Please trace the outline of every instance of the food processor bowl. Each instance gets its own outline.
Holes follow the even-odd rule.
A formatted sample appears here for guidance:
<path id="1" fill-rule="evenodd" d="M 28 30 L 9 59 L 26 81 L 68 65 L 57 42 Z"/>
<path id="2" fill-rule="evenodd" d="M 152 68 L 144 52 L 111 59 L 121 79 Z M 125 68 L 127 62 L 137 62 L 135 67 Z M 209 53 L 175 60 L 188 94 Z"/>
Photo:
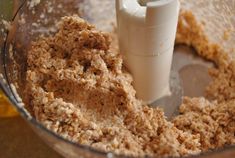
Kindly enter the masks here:
<path id="1" fill-rule="evenodd" d="M 49 130 L 38 122 L 35 118 L 31 116 L 30 112 L 25 109 L 30 104 L 23 102 L 27 96 L 24 93 L 26 80 L 27 52 L 30 47 L 30 42 L 36 39 L 40 36 L 47 36 L 56 32 L 56 25 L 62 16 L 77 14 L 94 24 L 100 29 L 106 31 L 112 31 L 115 27 L 115 1 L 109 0 L 43 0 L 39 3 L 41 1 L 21 0 L 2 0 L 0 3 L 0 8 L 2 11 L 0 17 L 0 45 L 1 49 L 0 56 L 0 84 L 1 88 L 12 104 L 31 127 L 49 146 L 66 158 L 104 158 L 125 157 L 127 156 L 117 155 L 111 153 L 107 153 L 82 145 L 71 142 L 63 138 Z M 203 63 L 203 71 L 209 67 L 214 65 L 206 62 L 193 55 L 193 57 L 189 55 L 182 55 L 182 52 L 194 52 L 192 49 L 185 46 L 177 46 L 174 58 L 173 67 L 177 69 L 177 71 L 185 65 L 189 65 L 198 61 L 197 63 Z M 217 158 L 222 157 L 233 158 L 235 155 L 235 146 L 230 146 L 214 151 L 208 152 L 198 156 L 190 156 L 188 157 L 209 158 Z M 187 90 L 187 84 L 184 95 L 189 95 L 193 96 L 197 95 L 201 95 L 201 91 L 196 94 L 191 89 Z M 208 0 L 208 3 L 219 3 L 219 0 Z M 200 11 L 205 11 L 199 7 L 194 11 L 200 14 Z M 234 4 L 235 0 L 231 0 L 227 5 L 228 8 L 230 4 Z M 195 5 L 201 6 L 200 2 L 198 1 Z M 235 5 L 231 7 L 235 10 Z M 187 79 L 188 74 L 184 74 Z M 181 62 L 177 61 L 181 58 Z M 233 16 L 235 17 L 235 12 Z"/>

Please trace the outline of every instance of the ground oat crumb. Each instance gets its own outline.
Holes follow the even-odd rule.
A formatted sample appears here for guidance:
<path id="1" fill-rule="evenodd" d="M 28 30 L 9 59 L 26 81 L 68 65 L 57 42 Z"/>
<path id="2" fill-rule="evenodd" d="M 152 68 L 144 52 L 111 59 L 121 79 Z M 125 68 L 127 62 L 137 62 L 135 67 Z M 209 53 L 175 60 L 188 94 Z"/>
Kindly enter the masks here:
<path id="1" fill-rule="evenodd" d="M 225 41 L 229 40 L 229 39 L 231 36 L 232 29 L 226 29 L 228 30 L 224 31 L 223 38 Z"/>
<path id="2" fill-rule="evenodd" d="M 8 31 L 11 30 L 12 26 L 10 21 L 2 20 L 1 22 L 3 25 L 6 31 L 7 29 Z"/>
<path id="3" fill-rule="evenodd" d="M 42 0 L 30 0 L 27 2 L 29 9 L 32 9 L 39 4 L 40 4 L 40 1 Z"/>
<path id="4" fill-rule="evenodd" d="M 235 102 L 234 93 L 229 95 L 227 94 L 234 91 L 234 80 L 230 81 L 231 77 L 235 78 L 235 69 L 234 64 L 227 64 L 225 58 L 222 62 L 218 55 L 218 46 L 205 47 L 208 43 L 207 39 L 202 33 L 199 26 L 191 31 L 182 24 L 188 21 L 188 25 L 198 26 L 189 12 L 181 13 L 177 42 L 195 46 L 199 54 L 222 65 L 220 69 L 211 71 L 214 77 L 214 82 L 217 86 L 209 86 L 208 93 L 212 98 L 220 98 L 212 102 L 204 98 L 185 98 L 180 110 L 181 114 L 171 121 L 167 121 L 162 110 L 157 108 L 156 109 L 146 106 L 135 97 L 135 91 L 132 85 L 132 77 L 123 67 L 123 60 L 119 53 L 114 51 L 110 51 L 111 37 L 107 34 L 99 31 L 93 26 L 77 16 L 64 17 L 60 23 L 58 31 L 54 36 L 40 38 L 35 42 L 32 43 L 32 49 L 28 52 L 27 85 L 27 89 L 29 96 L 27 102 L 34 117 L 49 129 L 57 133 L 63 137 L 74 142 L 88 145 L 100 150 L 122 154 L 136 156 L 154 155 L 167 156 L 182 156 L 201 153 L 201 152 L 231 144 L 235 144 Z M 221 85 L 221 80 L 229 82 L 230 83 Z M 232 89 L 223 90 L 228 87 Z M 223 66 L 228 65 L 228 68 Z"/>

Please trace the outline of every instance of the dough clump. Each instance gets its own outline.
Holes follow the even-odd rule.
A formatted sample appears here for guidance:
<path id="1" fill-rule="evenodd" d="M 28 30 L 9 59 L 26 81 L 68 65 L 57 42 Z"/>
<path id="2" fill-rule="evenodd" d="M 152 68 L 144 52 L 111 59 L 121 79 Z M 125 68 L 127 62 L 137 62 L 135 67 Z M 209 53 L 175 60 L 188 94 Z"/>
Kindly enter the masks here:
<path id="1" fill-rule="evenodd" d="M 148 107 L 135 97 L 136 93 L 132 85 L 132 76 L 127 72 L 123 66 L 123 60 L 118 51 L 111 51 L 111 46 L 112 36 L 97 30 L 96 28 L 77 16 L 71 16 L 62 18 L 59 26 L 58 31 L 55 35 L 48 37 L 40 37 L 37 41 L 33 42 L 30 51 L 28 52 L 27 83 L 27 90 L 29 95 L 28 104 L 28 109 L 36 119 L 49 129 L 63 137 L 74 142 L 93 147 L 100 150 L 120 154 L 135 156 L 143 156 L 147 155 L 152 156 L 182 156 L 199 153 L 231 144 L 235 144 L 235 99 L 235 87 L 235 64 L 228 64 L 230 69 L 221 68 L 212 71 L 215 78 L 214 82 L 215 86 L 208 87 L 208 93 L 213 98 L 220 98 L 212 102 L 204 98 L 191 98 L 185 97 L 180 109 L 181 114 L 169 122 L 165 117 L 164 113 L 161 109 Z M 186 39 L 179 29 L 178 40 Z M 208 57 L 215 61 L 218 60 L 209 54 L 203 54 L 203 56 Z M 187 35 L 187 39 L 189 46 L 191 38 Z M 222 80 L 227 80 L 227 84 L 221 84 Z M 227 89 L 231 84 L 232 82 L 233 88 Z M 217 92 L 224 88 L 222 93 Z M 206 53 L 203 49 L 200 52 Z"/>

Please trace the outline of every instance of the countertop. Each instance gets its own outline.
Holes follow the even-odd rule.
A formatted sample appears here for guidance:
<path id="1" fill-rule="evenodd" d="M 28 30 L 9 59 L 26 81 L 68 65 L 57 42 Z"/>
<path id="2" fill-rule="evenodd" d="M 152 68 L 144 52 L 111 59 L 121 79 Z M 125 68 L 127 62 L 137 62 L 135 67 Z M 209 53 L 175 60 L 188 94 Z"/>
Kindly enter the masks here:
<path id="1" fill-rule="evenodd" d="M 0 158 L 63 158 L 59 155 L 45 144 L 32 130 L 23 119 L 19 116 L 18 117 L 8 118 L 0 118 Z"/>

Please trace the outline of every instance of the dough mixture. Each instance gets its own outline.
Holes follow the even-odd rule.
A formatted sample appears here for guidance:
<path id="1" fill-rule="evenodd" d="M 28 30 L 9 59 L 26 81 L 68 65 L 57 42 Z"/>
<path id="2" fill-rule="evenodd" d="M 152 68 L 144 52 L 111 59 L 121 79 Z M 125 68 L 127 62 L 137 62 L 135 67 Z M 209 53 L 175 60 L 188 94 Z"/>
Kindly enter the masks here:
<path id="1" fill-rule="evenodd" d="M 180 115 L 169 121 L 166 118 L 162 109 L 154 108 L 145 105 L 135 97 L 136 93 L 132 85 L 132 76 L 127 72 L 123 66 L 123 60 L 117 49 L 113 49 L 112 42 L 113 36 L 100 31 L 93 26 L 77 16 L 64 17 L 61 21 L 57 33 L 49 37 L 40 37 L 37 41 L 33 42 L 30 50 L 28 53 L 27 84 L 27 89 L 29 96 L 28 104 L 27 108 L 35 118 L 49 129 L 65 138 L 74 142 L 93 147 L 100 150 L 104 151 L 133 156 L 157 155 L 164 156 L 183 156 L 192 154 L 196 154 L 228 145 L 235 144 L 235 60 L 230 60 L 218 45 L 209 44 L 206 37 L 203 33 L 201 26 L 197 24 L 193 16 L 190 12 L 182 12 L 180 16 L 177 38 L 177 43 L 182 43 L 194 46 L 200 55 L 215 62 L 217 68 L 209 71 L 213 78 L 213 82 L 207 88 L 207 98 L 193 98 L 185 97 L 180 108 Z M 187 27 L 182 24 L 186 22 L 188 23 Z"/>

